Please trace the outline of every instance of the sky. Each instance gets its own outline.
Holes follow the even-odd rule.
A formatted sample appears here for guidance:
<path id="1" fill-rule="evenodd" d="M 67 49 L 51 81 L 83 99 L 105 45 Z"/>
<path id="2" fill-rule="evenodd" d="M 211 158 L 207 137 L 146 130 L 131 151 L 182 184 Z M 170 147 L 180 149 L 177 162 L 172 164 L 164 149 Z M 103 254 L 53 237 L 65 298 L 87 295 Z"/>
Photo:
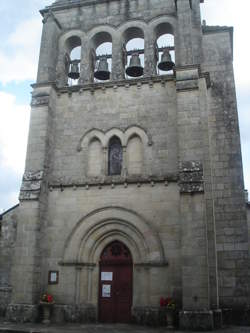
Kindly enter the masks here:
<path id="1" fill-rule="evenodd" d="M 0 5 L 0 83 L 0 200 L 0 213 L 18 203 L 19 190 L 24 169 L 30 112 L 31 84 L 35 82 L 37 69 L 42 25 L 42 19 L 38 11 L 53 2 L 52 0 L 1 0 Z M 244 170 L 245 188 L 250 190 L 250 85 L 249 64 L 250 54 L 249 31 L 249 24 L 250 0 L 205 0 L 205 4 L 201 4 L 202 12 L 202 19 L 206 19 L 207 25 L 234 26 L 234 64 L 237 93 Z"/>

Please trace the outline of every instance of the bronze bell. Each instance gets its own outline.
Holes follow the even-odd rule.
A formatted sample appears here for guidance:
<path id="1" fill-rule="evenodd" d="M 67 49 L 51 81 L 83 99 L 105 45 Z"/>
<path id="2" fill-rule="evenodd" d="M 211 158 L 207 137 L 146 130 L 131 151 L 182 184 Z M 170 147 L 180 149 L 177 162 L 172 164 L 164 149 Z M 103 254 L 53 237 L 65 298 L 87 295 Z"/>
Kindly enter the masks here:
<path id="1" fill-rule="evenodd" d="M 101 80 L 109 80 L 110 78 L 110 73 L 109 71 L 107 57 L 105 56 L 101 56 L 98 64 L 98 68 L 96 72 L 95 70 L 94 76 L 96 79 Z"/>
<path id="2" fill-rule="evenodd" d="M 171 58 L 171 55 L 168 48 L 165 48 L 163 51 L 162 58 L 161 56 L 161 61 L 158 65 L 158 68 L 163 71 L 169 71 L 173 69 L 175 65 Z"/>
<path id="3" fill-rule="evenodd" d="M 126 72 L 127 75 L 131 77 L 138 77 L 143 75 L 143 70 L 144 70 L 142 66 L 141 65 L 140 56 L 139 58 L 139 53 L 136 52 L 132 54 L 130 61 L 129 67 L 127 67 Z"/>
<path id="4" fill-rule="evenodd" d="M 79 70 L 79 65 L 78 67 L 79 62 L 78 60 L 74 60 L 71 62 L 70 69 L 70 70 L 68 74 L 68 77 L 75 80 L 78 79 L 79 79 L 80 75 Z"/>

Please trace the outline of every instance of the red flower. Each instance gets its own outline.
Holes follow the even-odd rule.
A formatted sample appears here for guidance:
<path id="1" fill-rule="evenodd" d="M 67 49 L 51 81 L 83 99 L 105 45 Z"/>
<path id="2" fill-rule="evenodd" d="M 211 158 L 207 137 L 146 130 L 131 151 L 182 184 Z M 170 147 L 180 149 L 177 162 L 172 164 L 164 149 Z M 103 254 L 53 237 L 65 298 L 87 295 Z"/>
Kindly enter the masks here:
<path id="1" fill-rule="evenodd" d="M 162 296 L 160 299 L 160 306 L 163 307 L 167 305 L 166 300 L 166 298 L 165 300 Z"/>
<path id="2" fill-rule="evenodd" d="M 43 302 L 52 303 L 53 303 L 53 296 L 49 294 L 45 293 L 46 294 L 43 294 L 41 299 Z"/>
<path id="3" fill-rule="evenodd" d="M 47 297 L 47 301 L 48 303 L 52 303 L 53 302 L 53 298 L 51 294 L 50 296 L 48 293 Z"/>

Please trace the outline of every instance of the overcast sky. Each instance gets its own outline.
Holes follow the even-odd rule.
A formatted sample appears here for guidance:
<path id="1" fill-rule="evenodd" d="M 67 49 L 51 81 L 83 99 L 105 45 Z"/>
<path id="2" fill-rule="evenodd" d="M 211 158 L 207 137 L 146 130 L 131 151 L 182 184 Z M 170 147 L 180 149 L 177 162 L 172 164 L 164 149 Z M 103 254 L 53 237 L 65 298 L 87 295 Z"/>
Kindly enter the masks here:
<path id="1" fill-rule="evenodd" d="M 42 25 L 39 9 L 51 4 L 53 0 L 1 0 L 0 5 L 0 82 L 0 201 L 0 212 L 9 208 L 18 202 L 18 194 L 24 167 L 27 140 L 30 109 L 30 84 L 35 81 L 37 68 L 39 48 Z M 201 5 L 203 19 L 206 19 L 208 25 L 223 25 L 234 26 L 234 60 L 235 76 L 237 87 L 238 105 L 241 135 L 245 182 L 245 187 L 250 189 L 250 88 L 249 62 L 250 56 L 249 31 L 249 22 L 250 4 L 249 0 L 207 0 Z"/>

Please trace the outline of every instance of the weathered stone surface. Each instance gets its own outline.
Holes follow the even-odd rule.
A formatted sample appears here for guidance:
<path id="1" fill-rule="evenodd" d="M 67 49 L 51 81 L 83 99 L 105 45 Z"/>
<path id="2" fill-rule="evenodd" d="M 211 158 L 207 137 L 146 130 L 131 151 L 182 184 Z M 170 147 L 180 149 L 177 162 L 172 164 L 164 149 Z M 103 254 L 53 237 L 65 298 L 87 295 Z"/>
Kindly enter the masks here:
<path id="1" fill-rule="evenodd" d="M 18 220 L 18 205 L 3 213 L 0 217 L 0 317 L 4 317 L 6 313 L 7 306 L 11 301 L 12 292 L 11 281 L 11 270 L 13 262 L 13 257 L 16 239 L 17 226 Z"/>
<path id="2" fill-rule="evenodd" d="M 184 161 L 186 162 L 181 162 L 179 163 L 180 177 L 180 192 L 183 193 L 187 193 L 204 192 L 203 166 L 202 163 L 197 161 Z"/>
<path id="3" fill-rule="evenodd" d="M 66 305 L 63 307 L 64 315 L 64 319 L 66 322 L 77 323 L 91 323 L 96 322 L 97 318 L 97 315 L 96 308 L 92 306 L 84 306 L 70 305 Z"/>
<path id="4" fill-rule="evenodd" d="M 33 107 L 47 105 L 49 104 L 49 95 L 44 95 L 40 96 L 34 96 L 32 97 L 31 106 Z"/>
<path id="5" fill-rule="evenodd" d="M 23 176 L 23 180 L 20 191 L 19 200 L 37 200 L 39 197 L 42 184 L 43 175 L 44 173 L 43 171 L 39 171 L 35 172 L 26 171 Z"/>
<path id="6" fill-rule="evenodd" d="M 13 304 L 9 304 L 6 313 L 6 320 L 17 323 L 17 322 L 22 323 L 33 323 L 37 321 L 38 319 L 38 307 L 37 305 Z"/>
<path id="7" fill-rule="evenodd" d="M 195 331 L 209 331 L 214 329 L 213 315 L 213 311 L 182 311 L 179 313 L 179 317 L 180 329 L 184 330 Z"/>
<path id="8" fill-rule="evenodd" d="M 132 322 L 140 325 L 153 326 L 151 327 L 166 326 L 167 324 L 167 318 L 166 309 L 162 308 L 142 306 L 143 307 L 134 307 L 132 311 L 132 317 L 133 315 Z M 174 322 L 177 327 L 177 317 L 178 315 L 176 311 L 176 317 L 175 315 Z"/>
<path id="9" fill-rule="evenodd" d="M 43 179 L 43 171 L 39 171 L 35 172 L 26 171 L 23 176 L 23 181 L 38 181 Z"/>

